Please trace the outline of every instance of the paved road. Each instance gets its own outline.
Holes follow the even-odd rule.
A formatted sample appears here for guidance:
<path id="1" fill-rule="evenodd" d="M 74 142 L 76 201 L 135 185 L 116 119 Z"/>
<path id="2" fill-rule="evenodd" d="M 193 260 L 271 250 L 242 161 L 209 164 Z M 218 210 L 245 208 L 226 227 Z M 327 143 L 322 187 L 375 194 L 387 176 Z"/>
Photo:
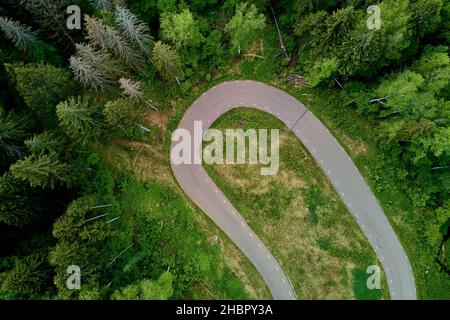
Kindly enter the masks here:
<path id="1" fill-rule="evenodd" d="M 270 113 L 285 123 L 305 146 L 324 172 L 371 244 L 383 266 L 392 299 L 416 299 L 416 290 L 412 270 L 404 250 L 395 233 L 372 192 L 367 185 L 351 159 L 328 130 L 306 107 L 293 97 L 278 89 L 262 83 L 247 80 L 222 83 L 209 90 L 196 100 L 186 112 L 178 127 L 189 130 L 193 134 L 194 121 L 203 121 L 203 130 L 209 128 L 216 119 L 226 112 L 237 107 L 251 107 Z M 247 256 L 263 277 L 274 299 L 296 299 L 295 293 L 289 280 L 276 260 L 259 238 L 249 227 L 242 217 L 209 177 L 201 165 L 191 164 L 172 164 L 172 169 L 179 184 L 192 201 L 198 205 L 230 238 Z M 201 153 L 201 145 L 195 145 L 192 150 L 192 157 Z"/>

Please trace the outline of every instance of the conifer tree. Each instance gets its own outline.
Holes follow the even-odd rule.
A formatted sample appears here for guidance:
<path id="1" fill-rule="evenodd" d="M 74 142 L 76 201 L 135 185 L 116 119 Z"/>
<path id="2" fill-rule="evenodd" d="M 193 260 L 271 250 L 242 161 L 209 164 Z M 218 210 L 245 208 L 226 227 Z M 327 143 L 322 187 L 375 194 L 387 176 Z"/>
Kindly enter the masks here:
<path id="1" fill-rule="evenodd" d="M 87 100 L 80 97 L 76 98 L 72 97 L 65 101 L 57 105 L 57 115 L 60 126 L 70 138 L 77 142 L 84 143 L 88 142 L 90 138 L 94 138 L 100 131 L 101 122 L 99 121 L 95 105 Z"/>
<path id="2" fill-rule="evenodd" d="M 57 183 L 64 183 L 70 186 L 71 182 L 70 169 L 68 163 L 60 162 L 54 154 L 47 155 L 47 154 L 42 153 L 38 155 L 32 155 L 18 161 L 10 167 L 11 172 L 15 178 L 24 181 L 28 181 L 31 187 L 54 188 Z"/>
<path id="3" fill-rule="evenodd" d="M 126 130 L 133 126 L 141 121 L 144 115 L 144 110 L 140 107 L 131 102 L 127 99 L 118 99 L 116 100 L 107 102 L 103 110 L 103 114 L 108 125 L 115 129 L 120 130 Z"/>
<path id="4" fill-rule="evenodd" d="M 124 95 L 130 98 L 132 101 L 137 102 L 142 102 L 144 99 L 144 94 L 141 89 L 140 87 L 140 83 L 139 82 L 124 78 L 120 78 L 119 81 L 120 86 Z"/>
<path id="5" fill-rule="evenodd" d="M 182 64 L 179 56 L 176 51 L 169 46 L 159 41 L 155 45 L 153 49 L 153 61 L 156 67 L 160 73 L 166 80 L 171 79 L 177 79 L 181 72 L 182 68 Z"/>
<path id="6" fill-rule="evenodd" d="M 32 298 L 43 291 L 46 287 L 51 278 L 51 270 L 47 260 L 47 256 L 45 252 L 39 252 L 22 258 L 17 258 L 13 269 L 8 272 L 2 286 L 2 290 L 17 293 L 21 295 L 25 298 Z"/>
<path id="7" fill-rule="evenodd" d="M 24 152 L 23 148 L 22 143 L 25 133 L 23 126 L 20 119 L 14 119 L 10 116 L 4 117 L 0 115 L 0 164 L 6 164 L 10 161 L 21 157 Z"/>
<path id="8" fill-rule="evenodd" d="M 35 189 L 30 188 L 25 182 L 14 179 L 14 178 L 9 171 L 0 177 L 0 221 L 8 225 L 20 227 L 31 223 L 35 221 L 38 215 L 37 213 L 41 211 L 39 207 L 40 206 L 41 194 L 35 192 Z"/>
<path id="9" fill-rule="evenodd" d="M 26 140 L 25 139 L 25 144 L 29 150 L 33 154 L 39 154 L 43 152 L 59 154 L 64 147 L 64 142 L 62 138 L 53 132 L 49 131 L 44 131 L 44 132 L 36 135 Z"/>
<path id="10" fill-rule="evenodd" d="M 89 0 L 90 4 L 95 8 L 99 10 L 103 10 L 108 11 L 112 9 L 112 5 L 110 1 L 108 0 Z"/>
<path id="11" fill-rule="evenodd" d="M 46 33 L 51 38 L 55 39 L 62 44 L 68 40 L 73 45 L 75 44 L 66 27 L 66 10 L 70 3 L 66 0 L 20 0 L 21 5 L 34 16 L 41 27 L 50 31 Z"/>
<path id="12" fill-rule="evenodd" d="M 70 71 L 50 65 L 44 64 L 26 64 L 24 65 L 7 65 L 7 70 L 16 83 L 16 89 L 23 98 L 26 104 L 34 113 L 41 122 L 47 128 L 52 128 L 56 125 L 55 110 L 56 104 L 75 93 L 77 88 L 76 83 L 72 80 Z"/>
<path id="13" fill-rule="evenodd" d="M 148 26 L 137 18 L 131 11 L 120 6 L 116 6 L 115 15 L 115 20 L 117 24 L 120 28 L 125 37 L 133 43 L 145 54 L 147 58 L 151 59 L 151 47 L 153 43 L 153 39 L 150 34 L 150 30 Z"/>
<path id="14" fill-rule="evenodd" d="M 88 33 L 87 37 L 91 45 L 103 49 L 107 49 L 124 62 L 134 68 L 135 70 L 142 71 L 144 67 L 144 60 L 141 55 L 136 52 L 131 46 L 126 39 L 125 39 L 113 28 L 103 23 L 96 18 L 92 18 L 87 15 L 84 16 Z"/>
<path id="15" fill-rule="evenodd" d="M 5 17 L 0 17 L 0 28 L 3 32 L 6 38 L 12 41 L 18 49 L 23 50 L 27 50 L 31 49 L 34 44 L 35 44 L 37 40 L 36 33 L 32 31 L 30 27 L 22 25 L 18 22 Z"/>
<path id="16" fill-rule="evenodd" d="M 90 45 L 77 44 L 76 47 L 77 50 L 75 55 L 70 58 L 70 67 L 74 73 L 78 81 L 85 87 L 91 87 L 97 91 L 105 89 L 109 85 L 113 83 L 113 71 L 108 64 L 109 57 L 105 52 L 95 51 Z"/>

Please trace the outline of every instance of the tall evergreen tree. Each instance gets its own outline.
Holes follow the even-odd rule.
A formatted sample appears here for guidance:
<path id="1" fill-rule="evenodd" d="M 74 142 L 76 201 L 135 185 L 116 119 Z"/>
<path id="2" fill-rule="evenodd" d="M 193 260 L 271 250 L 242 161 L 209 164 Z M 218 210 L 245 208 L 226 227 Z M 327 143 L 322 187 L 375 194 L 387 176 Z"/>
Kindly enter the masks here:
<path id="1" fill-rule="evenodd" d="M 103 110 L 103 111 L 107 124 L 114 129 L 119 130 L 126 130 L 143 120 L 144 112 L 142 108 L 126 99 L 118 99 L 116 100 L 107 102 Z"/>
<path id="2" fill-rule="evenodd" d="M 8 225 L 20 227 L 31 223 L 35 222 L 42 210 L 40 208 L 41 194 L 35 192 L 35 190 L 29 187 L 26 182 L 23 182 L 16 179 L 9 173 L 6 173 L 0 177 L 0 221 Z"/>
<path id="3" fill-rule="evenodd" d="M 76 93 L 77 88 L 76 84 L 71 78 L 71 74 L 65 69 L 55 67 L 51 65 L 43 64 L 27 64 L 25 65 L 7 65 L 8 71 L 15 81 L 17 90 L 24 100 L 26 104 L 35 114 L 46 128 L 51 128 L 56 125 L 55 112 L 55 107 L 59 102 Z"/>
<path id="4" fill-rule="evenodd" d="M 67 40 L 73 46 L 75 43 L 66 27 L 66 13 L 67 7 L 71 4 L 66 0 L 20 0 L 21 5 L 25 7 L 35 18 L 41 27 L 48 30 L 47 34 L 50 39 L 54 39 L 63 45 Z"/>
<path id="5" fill-rule="evenodd" d="M 95 8 L 99 10 L 103 10 L 108 11 L 112 9 L 112 3 L 108 0 L 89 0 L 89 3 Z"/>
<path id="6" fill-rule="evenodd" d="M 18 293 L 25 298 L 39 298 L 38 294 L 44 292 L 48 287 L 49 280 L 51 279 L 51 270 L 47 261 L 47 257 L 46 253 L 37 253 L 17 259 L 13 269 L 7 273 L 7 275 L 2 285 L 2 290 Z"/>
<path id="7" fill-rule="evenodd" d="M 119 83 L 123 93 L 126 97 L 129 97 L 132 101 L 137 102 L 142 102 L 144 99 L 144 94 L 141 89 L 140 84 L 139 82 L 124 78 L 119 78 Z"/>
<path id="8" fill-rule="evenodd" d="M 90 87 L 97 91 L 102 90 L 113 83 L 113 71 L 109 63 L 109 57 L 105 52 L 95 51 L 90 45 L 77 44 L 76 47 L 77 50 L 75 55 L 70 58 L 70 67 L 74 73 L 78 81 L 85 87 Z"/>
<path id="9" fill-rule="evenodd" d="M 133 49 L 126 39 L 125 39 L 113 28 L 103 23 L 96 18 L 92 18 L 87 15 L 84 16 L 88 33 L 87 37 L 91 45 L 103 49 L 107 49 L 124 62 L 136 70 L 143 71 L 144 67 L 144 58 Z"/>
<path id="10" fill-rule="evenodd" d="M 72 97 L 65 101 L 57 105 L 57 115 L 60 127 L 65 131 L 67 135 L 77 142 L 84 143 L 88 142 L 90 138 L 94 139 L 99 134 L 101 126 L 101 122 L 98 116 L 97 106 L 95 104 L 84 98 L 78 97 L 76 98 Z"/>
<path id="11" fill-rule="evenodd" d="M 23 25 L 16 21 L 14 21 L 5 17 L 0 17 L 0 28 L 3 32 L 5 36 L 13 42 L 18 49 L 25 50 L 29 50 L 35 44 L 37 40 L 36 33 L 32 31 L 30 27 Z"/>
<path id="12" fill-rule="evenodd" d="M 16 179 L 27 181 L 31 187 L 54 188 L 57 183 L 61 184 L 64 183 L 70 186 L 73 181 L 73 176 L 71 176 L 70 167 L 67 163 L 60 162 L 54 154 L 47 155 L 42 153 L 38 155 L 32 155 L 18 161 L 10 167 L 11 172 Z"/>
<path id="13" fill-rule="evenodd" d="M 155 45 L 153 49 L 153 61 L 156 67 L 162 76 L 167 80 L 176 78 L 181 74 L 182 68 L 182 64 L 179 56 L 176 51 L 169 46 L 159 41 Z"/>
<path id="14" fill-rule="evenodd" d="M 131 11 L 120 6 L 117 6 L 115 12 L 115 20 L 117 24 L 120 28 L 125 37 L 129 39 L 132 43 L 136 44 L 141 51 L 150 59 L 151 57 L 151 47 L 153 43 L 153 39 L 150 33 L 150 30 L 148 26 L 137 18 Z"/>
<path id="15" fill-rule="evenodd" d="M 55 133 L 51 131 L 44 131 L 44 132 L 36 135 L 26 140 L 25 139 L 25 144 L 29 150 L 33 154 L 39 154 L 43 152 L 48 153 L 52 153 L 57 154 L 61 153 L 65 145 L 63 138 L 59 136 Z"/>
<path id="16" fill-rule="evenodd" d="M 16 119 L 10 116 L 4 116 L 0 115 L 0 165 L 6 165 L 12 160 L 20 158 L 24 153 L 22 141 L 23 141 L 25 134 L 24 125 L 20 119 Z"/>

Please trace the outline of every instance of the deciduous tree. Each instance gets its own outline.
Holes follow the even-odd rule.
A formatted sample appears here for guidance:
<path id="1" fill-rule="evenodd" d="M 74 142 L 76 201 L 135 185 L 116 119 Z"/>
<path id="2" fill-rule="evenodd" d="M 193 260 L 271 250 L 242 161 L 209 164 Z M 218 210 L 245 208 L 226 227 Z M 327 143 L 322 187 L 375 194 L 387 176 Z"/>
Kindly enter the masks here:
<path id="1" fill-rule="evenodd" d="M 182 48 L 191 47 L 196 48 L 205 40 L 199 30 L 198 24 L 194 19 L 191 12 L 187 9 L 186 9 L 179 13 L 164 13 L 161 20 L 161 38 L 171 44 L 176 50 L 180 50 Z"/>
<path id="2" fill-rule="evenodd" d="M 226 26 L 227 31 L 230 33 L 233 52 L 240 54 L 242 49 L 246 50 L 258 37 L 260 37 L 265 26 L 265 18 L 263 14 L 258 13 L 255 5 L 243 3 L 237 5 L 235 15 L 231 19 Z"/>
<path id="3" fill-rule="evenodd" d="M 143 280 L 133 285 L 128 286 L 116 292 L 112 295 L 112 299 L 119 300 L 166 300 L 170 298 L 173 294 L 173 289 L 172 285 L 173 279 L 173 275 L 169 272 L 164 272 L 156 281 L 148 280 Z"/>

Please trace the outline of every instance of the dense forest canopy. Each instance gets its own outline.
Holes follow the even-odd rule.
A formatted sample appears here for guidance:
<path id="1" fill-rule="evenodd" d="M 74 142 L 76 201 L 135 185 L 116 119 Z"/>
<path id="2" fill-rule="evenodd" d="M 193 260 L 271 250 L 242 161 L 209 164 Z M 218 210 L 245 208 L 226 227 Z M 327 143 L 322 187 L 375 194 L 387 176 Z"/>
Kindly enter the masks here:
<path id="1" fill-rule="evenodd" d="M 281 0 L 277 1 L 205 0 L 3 0 L 0 4 L 0 242 L 0 299 L 165 299 L 186 297 L 205 276 L 205 254 L 191 256 L 187 238 L 194 240 L 194 235 L 186 235 L 186 230 L 192 230 L 192 220 L 178 195 L 171 189 L 152 186 L 154 193 L 153 205 L 168 201 L 164 211 L 150 217 L 138 211 L 134 217 L 133 234 L 125 238 L 123 229 L 115 226 L 113 219 L 125 214 L 124 204 L 131 195 L 126 190 L 134 185 L 130 178 L 117 173 L 97 151 L 99 145 L 106 145 L 118 138 L 148 141 L 150 145 L 164 142 L 148 135 L 158 130 L 145 120 L 149 114 L 157 114 L 169 110 L 170 101 L 189 96 L 195 88 L 227 74 L 232 65 L 246 59 L 271 59 L 272 78 L 298 73 L 310 89 L 336 96 L 336 108 L 353 109 L 366 121 L 389 168 L 414 206 L 423 212 L 424 230 L 409 230 L 413 233 L 424 232 L 430 254 L 428 264 L 434 266 L 441 287 L 422 295 L 435 298 L 448 298 L 450 267 L 449 241 L 450 207 L 450 0 L 388 0 L 372 2 L 363 0 Z M 83 268 L 83 288 L 77 292 L 66 287 L 67 269 L 72 264 Z M 74 4 L 81 8 L 82 30 L 67 28 L 67 7 Z M 369 29 L 367 7 L 378 4 L 381 15 L 380 26 Z M 180 113 L 168 123 L 168 130 L 175 129 Z M 175 226 L 170 223 L 175 216 L 182 224 Z M 273 43 L 264 43 L 261 39 L 268 35 Z M 126 261 L 120 259 L 129 252 L 134 252 Z M 274 16 L 280 29 L 277 33 Z"/>

